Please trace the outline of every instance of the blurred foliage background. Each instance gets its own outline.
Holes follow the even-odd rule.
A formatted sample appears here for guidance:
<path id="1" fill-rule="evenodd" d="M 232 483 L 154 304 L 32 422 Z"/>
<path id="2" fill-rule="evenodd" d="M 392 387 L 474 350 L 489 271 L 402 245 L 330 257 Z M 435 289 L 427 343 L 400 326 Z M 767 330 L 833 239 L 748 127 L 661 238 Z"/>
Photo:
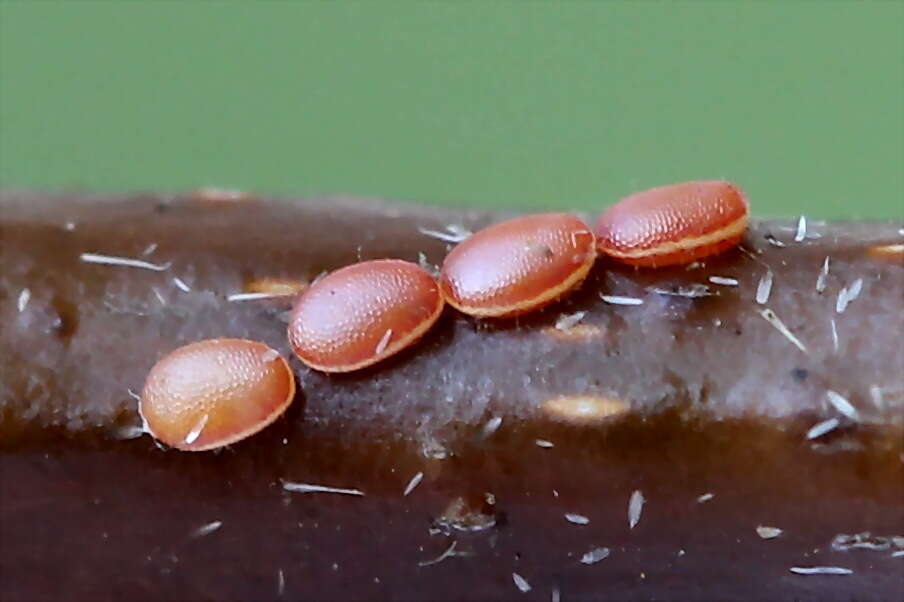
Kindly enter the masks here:
<path id="1" fill-rule="evenodd" d="M 744 186 L 758 215 L 807 213 L 823 217 L 904 218 L 904 2 L 729 1 L 677 2 L 344 2 L 49 2 L 4 0 L 0 6 L 0 184 L 5 187 L 105 191 L 189 189 L 207 184 L 281 194 L 345 193 L 460 206 L 597 208 L 642 188 L 688 179 L 729 177 Z"/>

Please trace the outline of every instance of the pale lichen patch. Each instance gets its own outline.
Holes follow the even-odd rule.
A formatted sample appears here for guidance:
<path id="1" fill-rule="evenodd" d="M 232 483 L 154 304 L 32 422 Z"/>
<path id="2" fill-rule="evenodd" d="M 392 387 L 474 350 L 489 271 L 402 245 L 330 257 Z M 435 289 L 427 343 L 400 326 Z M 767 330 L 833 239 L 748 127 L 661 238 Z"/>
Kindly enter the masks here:
<path id="1" fill-rule="evenodd" d="M 584 395 L 582 396 L 561 396 L 549 399 L 542 403 L 541 410 L 550 417 L 559 420 L 576 423 L 589 423 L 613 418 L 624 414 L 630 410 L 630 405 L 623 400 L 607 397 Z"/>

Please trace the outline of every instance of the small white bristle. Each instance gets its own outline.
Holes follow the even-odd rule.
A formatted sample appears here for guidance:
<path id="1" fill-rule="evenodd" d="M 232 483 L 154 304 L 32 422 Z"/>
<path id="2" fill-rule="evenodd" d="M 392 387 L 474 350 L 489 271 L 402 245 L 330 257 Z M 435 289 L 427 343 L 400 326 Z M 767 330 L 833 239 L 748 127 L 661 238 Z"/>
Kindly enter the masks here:
<path id="1" fill-rule="evenodd" d="M 166 300 L 160 292 L 156 287 L 152 287 L 152 291 L 161 305 L 166 306 L 167 304 Z"/>
<path id="2" fill-rule="evenodd" d="M 772 310 L 768 308 L 765 308 L 757 312 L 786 338 L 799 349 L 806 354 L 807 350 L 803 344 L 785 325 Z"/>
<path id="3" fill-rule="evenodd" d="M 453 541 L 446 550 L 436 558 L 430 560 L 419 562 L 418 565 L 420 567 L 425 567 L 437 564 L 441 562 L 446 559 L 455 555 L 455 549 L 457 545 L 457 541 Z"/>
<path id="4" fill-rule="evenodd" d="M 418 231 L 422 234 L 450 243 L 459 243 L 471 236 L 472 232 L 462 226 L 453 224 L 446 227 L 446 232 L 442 232 L 418 227 Z"/>
<path id="5" fill-rule="evenodd" d="M 393 329 L 387 329 L 375 348 L 375 355 L 379 355 L 383 353 L 386 349 L 391 339 L 393 333 Z"/>
<path id="6" fill-rule="evenodd" d="M 610 549 L 605 547 L 596 547 L 583 554 L 580 560 L 581 563 L 587 565 L 592 565 L 606 558 L 610 555 Z"/>
<path id="7" fill-rule="evenodd" d="M 471 230 L 459 224 L 450 224 L 446 226 L 446 231 L 463 239 L 469 237 L 474 233 Z"/>
<path id="8" fill-rule="evenodd" d="M 191 292 L 191 288 L 179 277 L 174 277 L 172 281 L 173 281 L 174 285 L 182 291 L 187 293 Z"/>
<path id="9" fill-rule="evenodd" d="M 570 237 L 572 244 L 573 249 L 579 249 L 578 238 L 580 236 L 584 236 L 593 237 L 593 233 L 587 230 L 580 230 L 571 232 Z"/>
<path id="10" fill-rule="evenodd" d="M 196 529 L 192 534 L 193 537 L 202 537 L 210 534 L 218 530 L 222 525 L 222 521 L 213 521 Z"/>
<path id="11" fill-rule="evenodd" d="M 832 338 L 833 342 L 833 347 L 835 352 L 838 352 L 839 348 L 839 340 L 836 323 L 835 319 L 831 319 L 830 321 Z"/>
<path id="12" fill-rule="evenodd" d="M 727 277 L 717 276 L 711 276 L 707 279 L 712 283 L 717 285 L 728 286 L 738 286 L 739 282 L 737 279 Z"/>
<path id="13" fill-rule="evenodd" d="M 776 527 L 764 526 L 758 526 L 756 529 L 758 536 L 763 539 L 770 539 L 775 538 L 779 536 L 783 533 L 782 529 Z"/>
<path id="14" fill-rule="evenodd" d="M 902 557 L 904 557 L 904 550 L 899 550 L 901 551 L 896 551 L 891 554 L 891 557 L 897 558 Z"/>
<path id="15" fill-rule="evenodd" d="M 279 352 L 273 349 L 267 348 L 261 355 L 261 362 L 268 363 L 274 361 L 280 358 Z"/>
<path id="16" fill-rule="evenodd" d="M 572 314 L 562 314 L 557 320 L 555 326 L 558 330 L 568 330 L 580 322 L 586 315 L 587 311 L 580 311 Z"/>
<path id="17" fill-rule="evenodd" d="M 807 234 L 807 221 L 805 216 L 801 215 L 799 218 L 795 235 L 794 240 L 796 242 L 802 242 L 806 238 Z"/>
<path id="18" fill-rule="evenodd" d="M 164 271 L 170 268 L 171 263 L 161 264 L 154 264 L 141 260 L 130 258 L 104 255 L 92 253 L 82 253 L 79 259 L 83 262 L 104 265 L 136 268 L 154 271 Z"/>
<path id="19" fill-rule="evenodd" d="M 619 305 L 634 306 L 643 304 L 643 299 L 633 297 L 605 295 L 600 295 L 600 298 L 607 303 L 615 305 Z"/>
<path id="20" fill-rule="evenodd" d="M 770 234 L 768 234 L 764 237 L 769 244 L 778 248 L 783 248 L 787 246 L 784 242 L 780 241 Z"/>
<path id="21" fill-rule="evenodd" d="M 848 295 L 849 293 L 847 287 L 843 287 L 839 292 L 836 301 L 836 307 L 835 305 L 836 312 L 840 314 L 844 312 L 849 302 Z"/>
<path id="22" fill-rule="evenodd" d="M 832 418 L 818 423 L 809 429 L 806 436 L 809 441 L 820 437 L 830 432 L 839 426 L 840 422 L 837 418 Z"/>
<path id="23" fill-rule="evenodd" d="M 561 594 L 560 590 L 558 586 L 553 586 L 553 588 L 551 592 L 551 602 L 561 602 Z"/>
<path id="24" fill-rule="evenodd" d="M 226 297 L 227 301 L 234 302 L 240 302 L 276 298 L 284 297 L 287 295 L 275 293 L 255 292 L 253 293 L 239 293 L 231 294 Z"/>
<path id="25" fill-rule="evenodd" d="M 773 282 L 773 274 L 771 270 L 768 270 L 759 281 L 756 293 L 756 302 L 762 305 L 767 303 L 771 293 Z"/>
<path id="26" fill-rule="evenodd" d="M 830 267 L 830 260 L 829 256 L 826 256 L 819 274 L 816 281 L 816 292 L 822 294 L 825 290 Z"/>
<path id="27" fill-rule="evenodd" d="M 131 388 L 127 389 L 127 394 L 128 392 L 129 396 L 136 400 L 140 400 L 140 396 L 133 391 Z"/>
<path id="28" fill-rule="evenodd" d="M 501 416 L 495 416 L 490 419 L 486 422 L 482 428 L 481 434 L 483 438 L 487 438 L 494 434 L 498 430 L 502 423 L 503 419 Z"/>
<path id="29" fill-rule="evenodd" d="M 571 513 L 566 513 L 564 516 L 567 521 L 573 524 L 580 525 L 585 525 L 589 524 L 590 520 L 589 518 L 583 515 Z"/>
<path id="30" fill-rule="evenodd" d="M 513 581 L 515 585 L 521 593 L 526 593 L 530 592 L 532 588 L 525 578 L 517 573 L 513 572 L 512 575 Z"/>
<path id="31" fill-rule="evenodd" d="M 681 297 L 690 298 L 698 298 L 717 295 L 718 293 L 711 291 L 708 285 L 697 283 L 686 286 L 682 286 L 670 289 L 666 289 L 655 287 L 651 287 L 646 290 L 660 295 Z"/>
<path id="32" fill-rule="evenodd" d="M 817 567 L 792 567 L 788 570 L 793 573 L 803 575 L 848 575 L 854 572 L 850 569 L 839 567 L 824 567 L 821 566 Z"/>
<path id="33" fill-rule="evenodd" d="M 358 489 L 342 488 L 338 488 L 326 486 L 286 481 L 282 481 L 283 488 L 288 491 L 298 493 L 329 493 L 359 496 L 365 496 L 364 492 Z"/>
<path id="34" fill-rule="evenodd" d="M 17 308 L 19 313 L 22 313 L 26 308 L 28 304 L 31 297 L 31 292 L 29 288 L 24 288 L 20 293 L 17 300 Z"/>
<path id="35" fill-rule="evenodd" d="M 279 568 L 277 575 L 277 596 L 280 597 L 284 596 L 286 582 L 285 577 L 284 570 Z"/>
<path id="36" fill-rule="evenodd" d="M 629 501 L 628 510 L 629 526 L 632 530 L 639 522 L 645 502 L 645 499 L 641 491 L 635 490 L 632 494 Z"/>
<path id="37" fill-rule="evenodd" d="M 716 494 L 710 493 L 706 493 L 701 495 L 697 498 L 697 502 L 700 503 L 704 503 L 714 498 Z"/>
<path id="38" fill-rule="evenodd" d="M 554 443 L 547 440 L 540 439 L 536 439 L 538 440 L 535 440 L 535 444 L 539 447 L 544 448 L 550 448 L 554 447 Z"/>
<path id="39" fill-rule="evenodd" d="M 858 297 L 862 289 L 863 279 L 859 278 L 849 286 L 844 288 L 839 292 L 836 304 L 836 312 L 840 314 L 844 312 L 850 303 Z"/>
<path id="40" fill-rule="evenodd" d="M 158 247 L 158 243 L 151 243 L 144 249 L 141 255 L 146 257 L 146 256 L 150 255 L 156 251 Z"/>
<path id="41" fill-rule="evenodd" d="M 424 476 L 424 472 L 417 472 L 411 479 L 405 488 L 402 496 L 408 496 L 421 482 Z"/>
<path id="42" fill-rule="evenodd" d="M 884 410 L 884 398 L 882 388 L 876 385 L 872 385 L 869 390 L 870 390 L 870 396 L 871 400 L 876 407 L 880 410 Z"/>
<path id="43" fill-rule="evenodd" d="M 208 421 L 208 414 L 205 413 L 198 421 L 185 437 L 184 442 L 186 444 L 191 444 L 195 442 L 201 434 L 206 425 Z"/>
<path id="44" fill-rule="evenodd" d="M 859 421 L 859 414 L 857 410 L 848 399 L 836 392 L 829 389 L 826 393 L 827 398 L 834 408 L 848 418 L 855 421 Z"/>
<path id="45" fill-rule="evenodd" d="M 426 256 L 423 252 L 418 252 L 418 263 L 420 267 L 429 273 L 434 276 L 438 276 L 438 270 L 436 265 L 429 263 Z"/>

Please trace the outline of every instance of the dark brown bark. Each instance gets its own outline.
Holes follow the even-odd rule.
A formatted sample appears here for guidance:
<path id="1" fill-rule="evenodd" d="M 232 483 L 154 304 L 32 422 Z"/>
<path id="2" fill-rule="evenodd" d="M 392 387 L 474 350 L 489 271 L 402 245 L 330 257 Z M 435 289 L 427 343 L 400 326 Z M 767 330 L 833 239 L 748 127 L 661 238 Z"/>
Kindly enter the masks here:
<path id="1" fill-rule="evenodd" d="M 755 223 L 741 247 L 696 269 L 636 270 L 601 261 L 580 291 L 545 311 L 516 321 L 479 322 L 448 310 L 436 329 L 410 351 L 370 370 L 346 376 L 324 376 L 293 362 L 303 392 L 286 416 L 260 434 L 221 453 L 192 454 L 160 450 L 148 437 L 132 438 L 139 423 L 133 398 L 150 366 L 174 347 L 203 338 L 231 336 L 263 340 L 288 356 L 282 300 L 229 302 L 253 280 L 274 276 L 302 280 L 361 259 L 392 257 L 441 263 L 447 244 L 421 232 L 455 225 L 476 229 L 500 217 L 345 199 L 214 201 L 189 198 L 54 196 L 8 192 L 0 196 L 0 336 L 5 360 L 0 382 L 0 432 L 2 436 L 0 589 L 3 599 L 279 599 L 282 573 L 284 599 L 548 599 L 555 588 L 565 599 L 891 599 L 904 595 L 904 559 L 892 557 L 896 542 L 880 540 L 877 549 L 834 550 L 830 542 L 838 534 L 904 535 L 904 331 L 902 254 L 884 246 L 902 243 L 901 224 L 809 224 L 808 238 L 795 243 L 792 220 Z M 85 263 L 82 253 L 138 258 L 169 267 L 160 271 Z M 365 496 L 286 492 L 283 481 L 356 488 Z M 855 572 L 845 576 L 800 576 L 788 572 L 791 566 L 843 566 Z M 628 500 L 635 490 L 647 500 L 637 526 L 628 527 Z M 588 398 L 589 418 L 562 412 L 562 399 Z M 580 556 L 598 545 L 610 548 L 611 556 L 590 567 Z M 774 275 L 768 302 L 755 303 L 757 287 L 768 270 Z M 761 314 L 768 307 L 800 342 L 803 351 Z M 861 291 L 840 314 L 836 301 L 860 279 Z M 586 312 L 576 329 L 555 328 L 560 316 Z M 438 556 L 455 540 L 458 554 L 429 567 L 417 564 Z M 441 520 L 458 497 L 464 500 L 465 519 Z M 665 294 L 701 285 L 714 294 L 695 298 Z M 642 306 L 612 305 L 599 295 L 642 298 Z M 757 525 L 781 527 L 783 534 L 769 541 L 756 535 Z M 216 520 L 223 525 L 209 536 L 191 537 L 195 529 Z M 822 294 L 815 287 L 826 256 L 830 267 Z M 409 479 L 422 472 L 424 481 L 408 496 L 402 496 Z M 812 427 L 835 418 L 838 426 L 816 437 Z M 511 573 L 522 575 L 534 589 L 522 595 Z M 564 514 L 585 515 L 590 524 L 572 525 Z M 739 286 L 712 284 L 712 276 L 734 278 Z M 850 401 L 850 408 L 828 398 L 830 390 Z M 462 521 L 490 527 L 461 532 Z M 172 282 L 176 276 L 192 289 L 186 293 Z"/>

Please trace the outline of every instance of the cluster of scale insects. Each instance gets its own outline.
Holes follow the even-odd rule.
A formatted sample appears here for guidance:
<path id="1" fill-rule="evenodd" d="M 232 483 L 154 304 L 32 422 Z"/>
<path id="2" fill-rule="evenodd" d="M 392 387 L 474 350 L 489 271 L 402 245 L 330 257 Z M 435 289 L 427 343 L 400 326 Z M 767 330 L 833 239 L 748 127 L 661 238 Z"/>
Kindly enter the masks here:
<path id="1" fill-rule="evenodd" d="M 298 296 L 290 316 L 288 338 L 295 355 L 310 368 L 327 373 L 350 372 L 371 366 L 412 345 L 433 326 L 446 306 L 479 319 L 503 319 L 530 313 L 565 296 L 584 281 L 599 254 L 619 262 L 647 268 L 689 263 L 737 246 L 747 229 L 748 205 L 740 188 L 726 181 L 695 181 L 654 188 L 627 197 L 605 210 L 592 230 L 577 216 L 566 212 L 528 215 L 492 225 L 466 238 L 448 253 L 437 278 L 418 264 L 395 259 L 368 260 L 341 268 L 315 281 Z M 186 451 L 210 450 L 239 441 L 265 428 L 284 412 L 295 396 L 295 377 L 286 360 L 277 351 L 258 341 L 220 338 L 200 341 L 178 348 L 160 360 L 149 373 L 138 406 L 147 431 L 162 443 Z"/>

